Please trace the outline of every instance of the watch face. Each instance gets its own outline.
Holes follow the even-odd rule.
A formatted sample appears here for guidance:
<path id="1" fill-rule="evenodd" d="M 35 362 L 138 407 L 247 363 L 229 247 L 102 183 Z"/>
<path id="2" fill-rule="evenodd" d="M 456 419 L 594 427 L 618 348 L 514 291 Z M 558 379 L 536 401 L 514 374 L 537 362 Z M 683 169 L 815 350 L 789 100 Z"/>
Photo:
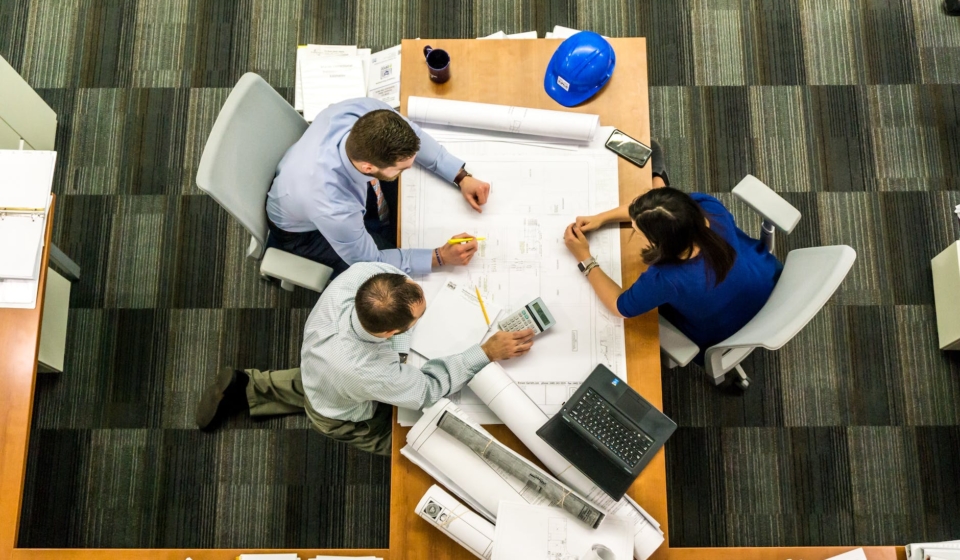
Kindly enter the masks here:
<path id="1" fill-rule="evenodd" d="M 582 272 L 586 271 L 585 270 L 585 267 L 583 263 L 577 263 L 578 269 Z"/>

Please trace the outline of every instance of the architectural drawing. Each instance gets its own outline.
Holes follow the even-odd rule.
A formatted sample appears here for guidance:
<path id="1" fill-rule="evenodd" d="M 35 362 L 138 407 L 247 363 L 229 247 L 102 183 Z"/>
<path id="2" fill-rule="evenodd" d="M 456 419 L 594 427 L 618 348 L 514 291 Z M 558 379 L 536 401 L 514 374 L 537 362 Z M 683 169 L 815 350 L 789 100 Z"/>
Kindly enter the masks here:
<path id="1" fill-rule="evenodd" d="M 487 238 L 466 270 L 452 269 L 452 274 L 467 274 L 485 297 L 509 312 L 540 296 L 557 319 L 557 325 L 537 337 L 531 354 L 502 363 L 505 369 L 546 413 L 553 414 L 598 363 L 602 363 L 624 379 L 626 375 L 623 320 L 604 309 L 562 242 L 564 229 L 579 215 L 595 214 L 619 204 L 617 157 L 609 151 L 583 148 L 573 152 L 527 145 L 487 142 L 447 144 L 448 150 L 468 162 L 469 170 L 477 177 L 491 183 L 491 195 L 481 214 L 471 209 L 456 190 L 435 175 L 417 166 L 404 173 L 401 199 L 402 247 L 436 247 L 460 231 Z M 620 279 L 620 242 L 618 229 L 604 229 L 590 234 L 591 250 L 611 277 Z M 418 278 L 430 298 L 432 283 L 440 273 Z M 473 401 L 460 402 L 472 415 Z"/>

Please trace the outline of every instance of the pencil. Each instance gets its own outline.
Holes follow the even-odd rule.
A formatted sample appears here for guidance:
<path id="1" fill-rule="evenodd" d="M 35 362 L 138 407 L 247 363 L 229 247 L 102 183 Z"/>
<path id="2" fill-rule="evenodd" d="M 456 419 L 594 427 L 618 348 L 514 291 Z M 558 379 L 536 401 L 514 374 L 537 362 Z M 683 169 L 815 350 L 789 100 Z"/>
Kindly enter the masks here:
<path id="1" fill-rule="evenodd" d="M 448 244 L 466 243 L 472 241 L 482 241 L 487 239 L 484 237 L 470 237 L 468 238 L 455 238 L 448 240 Z"/>
<path id="2" fill-rule="evenodd" d="M 489 318 L 484 304 L 478 288 L 475 286 L 476 295 L 477 295 L 481 310 L 482 310 L 487 326 L 491 325 L 490 324 Z"/>

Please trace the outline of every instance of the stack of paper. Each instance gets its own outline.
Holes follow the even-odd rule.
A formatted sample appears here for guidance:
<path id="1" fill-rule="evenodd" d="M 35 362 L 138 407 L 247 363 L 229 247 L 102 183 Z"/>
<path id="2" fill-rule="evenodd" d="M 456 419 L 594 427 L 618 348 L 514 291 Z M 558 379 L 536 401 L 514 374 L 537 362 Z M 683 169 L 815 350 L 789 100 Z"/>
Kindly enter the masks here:
<path id="1" fill-rule="evenodd" d="M 330 105 L 348 99 L 367 96 L 382 100 L 394 107 L 399 107 L 399 72 L 400 68 L 399 45 L 374 54 L 370 49 L 358 48 L 354 45 L 302 45 L 297 48 L 294 105 L 296 110 L 302 111 L 306 120 L 311 123 L 318 113 Z"/>
<path id="2" fill-rule="evenodd" d="M 507 34 L 502 30 L 487 36 L 479 37 L 477 39 L 536 39 L 538 38 L 536 30 L 532 31 L 511 34 Z"/>
<path id="3" fill-rule="evenodd" d="M 908 560 L 960 560 L 960 540 L 959 540 L 932 543 L 918 543 L 910 544 L 905 547 Z"/>
<path id="4" fill-rule="evenodd" d="M 566 39 L 577 33 L 578 33 L 582 30 L 579 30 L 559 25 L 555 25 L 552 31 L 545 34 L 545 38 L 549 39 L 554 38 Z M 609 38 L 604 36 L 602 37 Z"/>
<path id="5" fill-rule="evenodd" d="M 56 151 L 0 150 L 0 235 L 0 307 L 35 308 L 36 302 L 46 220 L 49 209 Z"/>

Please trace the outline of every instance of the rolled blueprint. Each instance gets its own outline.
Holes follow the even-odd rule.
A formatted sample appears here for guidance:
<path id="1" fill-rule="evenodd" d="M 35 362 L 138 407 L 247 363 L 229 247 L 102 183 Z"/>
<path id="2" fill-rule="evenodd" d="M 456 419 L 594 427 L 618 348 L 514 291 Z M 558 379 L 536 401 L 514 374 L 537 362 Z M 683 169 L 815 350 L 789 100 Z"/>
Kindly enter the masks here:
<path id="1" fill-rule="evenodd" d="M 617 503 L 605 493 L 537 435 L 536 431 L 547 422 L 548 417 L 510 377 L 498 363 L 491 363 L 479 372 L 468 385 L 471 389 L 557 478 L 584 496 L 609 514 L 630 520 L 634 525 L 634 556 L 639 560 L 645 560 L 662 544 L 664 537 L 655 521 L 626 496 Z"/>
<path id="2" fill-rule="evenodd" d="M 465 501 L 469 500 L 487 519 L 494 520 L 501 501 L 508 501 L 557 507 L 558 503 L 532 485 L 489 463 L 454 437 L 438 427 L 439 418 L 446 412 L 453 414 L 481 433 L 491 436 L 478 425 L 473 424 L 459 408 L 447 399 L 441 399 L 438 403 L 424 410 L 423 415 L 407 434 L 407 446 L 400 452 L 417 452 L 419 466 L 429 474 L 440 473 L 453 485 L 447 489 L 456 493 Z M 552 476 L 523 459 L 533 469 L 537 470 L 539 478 L 555 480 Z M 503 446 L 493 440 L 497 446 Z"/>
<path id="3" fill-rule="evenodd" d="M 446 412 L 441 415 L 438 425 L 441 429 L 450 434 L 478 455 L 513 477 L 525 482 L 526 486 L 523 492 L 537 492 L 590 527 L 597 528 L 605 514 L 555 479 L 504 446 L 490 435 L 475 428 L 454 414 Z"/>
<path id="4" fill-rule="evenodd" d="M 408 118 L 418 123 L 497 131 L 545 138 L 573 140 L 586 144 L 592 140 L 599 126 L 599 115 L 586 114 L 452 100 L 411 96 L 408 100 Z"/>
<path id="5" fill-rule="evenodd" d="M 446 492 L 437 485 L 432 485 L 424 495 L 416 507 L 417 514 L 480 559 L 490 560 L 492 554 L 495 531 L 494 525 L 479 516 Z"/>

